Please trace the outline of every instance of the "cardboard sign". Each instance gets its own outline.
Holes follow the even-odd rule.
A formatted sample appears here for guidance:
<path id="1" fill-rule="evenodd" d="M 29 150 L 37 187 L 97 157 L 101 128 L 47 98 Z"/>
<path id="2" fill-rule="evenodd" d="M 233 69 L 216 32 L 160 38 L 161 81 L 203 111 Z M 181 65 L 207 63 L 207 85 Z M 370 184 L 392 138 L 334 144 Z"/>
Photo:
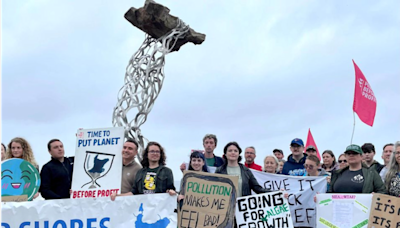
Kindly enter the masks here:
<path id="1" fill-rule="evenodd" d="M 87 198 L 108 197 L 114 192 L 120 193 L 121 181 L 122 159 L 122 150 L 124 142 L 124 127 L 119 127 L 117 128 L 87 129 L 82 129 L 78 130 L 77 134 L 76 149 L 72 185 L 72 191 L 71 198 Z"/>
<path id="2" fill-rule="evenodd" d="M 41 183 L 39 171 L 29 162 L 25 160 L 16 158 L 4 160 L 1 164 L 1 187 L 2 185 L 1 194 L 2 197 L 9 196 L 19 196 L 26 195 L 28 201 L 33 199 L 34 196 L 38 191 Z M 21 200 L 21 198 L 8 198 L 11 199 L 16 199 Z"/>
<path id="3" fill-rule="evenodd" d="M 215 227 L 226 228 L 234 227 L 235 204 L 238 192 L 237 193 L 238 177 L 220 174 L 213 174 L 202 172 L 184 171 L 184 176 L 182 180 L 182 185 L 180 194 L 184 196 L 184 198 L 180 203 L 178 209 L 178 227 L 185 228 Z"/>
<path id="4" fill-rule="evenodd" d="M 354 227 L 359 228 L 366 228 L 368 224 L 368 220 L 370 211 L 370 207 L 372 200 L 372 194 L 352 194 L 317 194 L 317 228 L 323 228 L 327 227 L 334 228 L 343 228 L 347 227 L 352 228 Z"/>
<path id="5" fill-rule="evenodd" d="M 27 195 L 20 195 L 18 196 L 5 196 L 1 197 L 1 201 L 4 202 L 23 202 L 28 200 L 28 199 Z"/>
<path id="6" fill-rule="evenodd" d="M 106 198 L 64 199 L 41 201 L 2 203 L 1 212 L 2 216 L 1 221 L 1 228 L 19 228 L 17 227 L 31 228 L 35 227 L 40 228 L 96 228 L 144 228 L 148 227 L 163 228 L 177 228 L 177 217 L 174 211 L 176 207 L 176 196 L 171 196 L 167 193 L 153 194 L 117 197 L 115 201 Z"/>
<path id="7" fill-rule="evenodd" d="M 291 217 L 289 205 L 286 198 L 283 197 L 283 192 L 279 191 L 275 192 L 267 193 L 237 198 L 236 213 L 237 228 L 293 228 L 293 223 Z"/>
<path id="8" fill-rule="evenodd" d="M 369 217 L 368 228 L 400 228 L 400 198 L 383 194 L 379 194 L 375 193 L 372 200 L 370 216 Z"/>

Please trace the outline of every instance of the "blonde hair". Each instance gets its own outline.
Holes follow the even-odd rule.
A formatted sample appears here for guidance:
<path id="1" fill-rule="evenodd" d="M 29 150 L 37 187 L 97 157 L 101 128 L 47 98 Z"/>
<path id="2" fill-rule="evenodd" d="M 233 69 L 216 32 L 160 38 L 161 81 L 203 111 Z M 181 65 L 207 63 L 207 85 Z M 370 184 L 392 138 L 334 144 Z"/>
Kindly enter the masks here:
<path id="1" fill-rule="evenodd" d="M 38 165 L 34 157 L 32 149 L 30 145 L 25 139 L 19 137 L 15 137 L 17 138 L 12 139 L 8 146 L 6 153 L 6 159 L 9 159 L 14 158 L 11 151 L 11 146 L 13 142 L 18 143 L 21 145 L 23 151 L 22 158 L 23 159 L 31 163 L 33 166 L 38 167 Z"/>
<path id="2" fill-rule="evenodd" d="M 277 165 L 276 172 L 274 173 L 278 173 L 280 170 L 280 166 L 279 161 L 275 155 L 267 155 L 264 159 L 263 167 L 263 171 L 266 172 L 266 170 L 264 168 L 266 160 L 266 159 L 271 157 L 272 158 L 273 158 Z"/>

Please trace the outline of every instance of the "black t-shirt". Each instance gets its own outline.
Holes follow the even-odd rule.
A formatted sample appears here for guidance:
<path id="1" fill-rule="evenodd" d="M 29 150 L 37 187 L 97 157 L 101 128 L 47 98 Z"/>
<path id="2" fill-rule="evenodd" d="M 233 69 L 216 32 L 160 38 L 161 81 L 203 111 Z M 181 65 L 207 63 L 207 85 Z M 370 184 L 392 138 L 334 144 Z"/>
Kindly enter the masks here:
<path id="1" fill-rule="evenodd" d="M 362 193 L 363 186 L 364 182 L 364 178 L 363 176 L 362 169 L 361 169 L 357 171 L 351 171 L 348 169 L 344 171 L 343 171 L 342 175 L 338 177 L 338 178 L 334 184 L 333 188 L 333 192 L 336 193 Z"/>
<path id="2" fill-rule="evenodd" d="M 157 172 L 159 168 L 159 167 L 152 169 L 148 169 L 146 176 L 144 180 L 144 186 L 143 193 L 146 194 L 153 194 L 155 193 L 156 185 L 156 178 Z"/>

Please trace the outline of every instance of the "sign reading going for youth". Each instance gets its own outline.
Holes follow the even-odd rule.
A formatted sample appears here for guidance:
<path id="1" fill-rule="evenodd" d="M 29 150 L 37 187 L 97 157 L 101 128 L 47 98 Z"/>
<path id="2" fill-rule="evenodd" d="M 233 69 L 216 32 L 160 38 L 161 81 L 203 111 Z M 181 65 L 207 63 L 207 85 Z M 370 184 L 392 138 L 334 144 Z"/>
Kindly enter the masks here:
<path id="1" fill-rule="evenodd" d="M 369 214 L 370 210 L 370 206 L 372 201 L 372 194 L 317 194 L 317 228 L 323 228 L 328 227 L 335 228 L 345 228 L 349 227 L 358 228 L 366 228 L 368 223 Z"/>
<path id="2" fill-rule="evenodd" d="M 1 172 L 2 180 L 1 178 L 2 191 L 1 189 L 2 197 L 2 201 L 24 201 L 24 197 L 16 197 L 19 196 L 26 196 L 27 200 L 32 200 L 34 196 L 38 191 L 41 183 L 40 176 L 38 171 L 32 164 L 25 160 L 16 158 L 11 159 L 7 159 L 1 163 Z"/>
<path id="3" fill-rule="evenodd" d="M 400 198 L 397 197 L 380 194 L 375 193 L 372 200 L 370 216 L 369 217 L 368 227 L 379 228 L 388 228 L 392 227 L 396 228 L 400 227 Z"/>
<path id="4" fill-rule="evenodd" d="M 121 153 L 124 142 L 124 128 L 120 127 L 115 128 L 89 129 L 82 129 L 78 130 L 77 134 L 76 151 L 75 156 L 71 198 L 85 198 L 108 197 L 114 192 L 118 193 L 120 191 L 121 183 L 122 157 Z"/>
<path id="5" fill-rule="evenodd" d="M 178 227 L 192 228 L 211 227 L 230 228 L 234 226 L 235 205 L 237 196 L 238 177 L 219 174 L 213 174 L 202 172 L 184 171 L 184 176 L 182 180 L 182 185 L 180 194 L 184 196 L 183 202 L 181 201 L 178 210 Z"/>
<path id="6" fill-rule="evenodd" d="M 237 198 L 236 215 L 237 227 L 240 228 L 254 228 L 258 227 L 263 228 L 293 228 L 293 223 L 291 217 L 288 201 L 283 197 L 283 192 L 277 191 L 279 192 L 274 192 L 255 195 Z"/>

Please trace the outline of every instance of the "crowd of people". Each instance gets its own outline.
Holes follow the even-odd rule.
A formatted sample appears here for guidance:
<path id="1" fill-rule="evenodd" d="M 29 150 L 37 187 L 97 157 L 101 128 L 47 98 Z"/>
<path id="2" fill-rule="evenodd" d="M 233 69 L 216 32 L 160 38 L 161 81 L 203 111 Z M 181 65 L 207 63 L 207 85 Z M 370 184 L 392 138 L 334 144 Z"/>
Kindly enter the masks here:
<path id="1" fill-rule="evenodd" d="M 302 140 L 298 138 L 293 139 L 290 144 L 291 154 L 285 159 L 283 150 L 275 149 L 263 159 L 263 165 L 255 164 L 256 148 L 251 146 L 244 149 L 244 162 L 242 163 L 242 149 L 237 142 L 230 142 L 224 146 L 222 157 L 215 155 L 214 151 L 217 146 L 217 137 L 212 134 L 206 134 L 203 139 L 204 152 L 195 151 L 191 154 L 188 168 L 184 162 L 179 168 L 182 172 L 187 169 L 200 172 L 209 172 L 209 167 L 216 167 L 216 173 L 239 176 L 238 196 L 245 196 L 250 195 L 252 190 L 256 193 L 269 192 L 259 184 L 250 169 L 280 175 L 305 176 L 322 176 L 327 178 L 328 193 L 382 193 L 400 197 L 400 142 L 386 144 L 383 148 L 382 157 L 385 164 L 381 164 L 374 159 L 376 152 L 374 145 L 366 142 L 362 147 L 353 144 L 348 146 L 342 154 L 337 159 L 331 150 L 323 151 L 321 160 L 314 145 L 305 148 Z M 172 170 L 166 166 L 166 152 L 159 142 L 149 142 L 143 152 L 142 160 L 139 165 L 135 158 L 138 152 L 138 144 L 132 139 L 128 139 L 123 143 L 122 156 L 122 163 L 121 196 L 126 195 L 165 193 L 172 195 L 179 194 L 178 199 L 183 199 L 183 195 L 176 192 Z M 70 198 L 73 167 L 73 158 L 65 157 L 63 143 L 58 139 L 51 139 L 47 145 L 51 160 L 43 166 L 40 173 L 41 179 L 40 193 L 44 199 L 55 199 Z M 39 170 L 39 166 L 35 160 L 31 147 L 25 139 L 18 137 L 11 140 L 7 146 L 2 143 L 2 161 L 12 158 L 18 158 L 26 160 Z M 110 198 L 114 200 L 117 194 L 113 193 Z"/>

